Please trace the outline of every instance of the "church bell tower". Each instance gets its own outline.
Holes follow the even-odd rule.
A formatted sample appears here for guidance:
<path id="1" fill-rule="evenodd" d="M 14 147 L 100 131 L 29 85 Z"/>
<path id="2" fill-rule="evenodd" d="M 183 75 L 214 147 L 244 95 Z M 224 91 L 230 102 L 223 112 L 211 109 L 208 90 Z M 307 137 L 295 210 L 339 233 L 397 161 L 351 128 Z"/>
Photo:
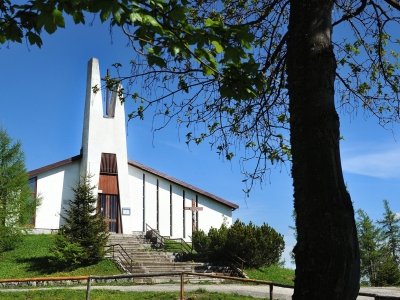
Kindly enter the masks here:
<path id="1" fill-rule="evenodd" d="M 125 123 L 125 117 L 124 104 L 119 101 L 116 90 L 112 92 L 112 96 L 106 100 L 106 111 L 103 110 L 103 103 L 101 79 L 98 59 L 92 58 L 88 63 L 86 94 L 82 140 L 82 159 L 80 169 L 82 174 L 87 173 L 92 175 L 91 184 L 97 187 L 98 201 L 97 206 L 108 224 L 109 231 L 119 233 L 131 231 L 129 219 L 130 216 L 121 216 L 121 207 L 130 207 L 130 202 L 128 180 L 128 166 Z"/>

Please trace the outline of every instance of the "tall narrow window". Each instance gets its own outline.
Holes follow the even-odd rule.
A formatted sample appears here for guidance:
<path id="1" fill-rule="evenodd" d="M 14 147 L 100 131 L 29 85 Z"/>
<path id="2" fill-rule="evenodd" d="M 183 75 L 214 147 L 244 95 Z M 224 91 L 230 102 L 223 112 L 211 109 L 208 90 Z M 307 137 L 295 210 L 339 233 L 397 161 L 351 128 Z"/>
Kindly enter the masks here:
<path id="1" fill-rule="evenodd" d="M 185 238 L 186 237 L 185 232 L 185 190 L 183 190 L 183 210 L 182 208 L 183 214 L 183 238 Z"/>
<path id="2" fill-rule="evenodd" d="M 172 208 L 173 210 L 172 203 L 172 185 L 170 185 L 170 235 L 172 238 L 173 234 L 173 230 L 172 223 L 173 219 Z"/>
<path id="3" fill-rule="evenodd" d="M 31 191 L 30 196 L 30 201 L 33 207 L 36 207 L 35 203 L 37 195 L 37 178 L 35 177 L 29 179 L 29 183 Z M 26 225 L 35 227 L 35 214 L 36 212 L 34 208 L 31 212 L 31 215 L 27 224 Z"/>
<path id="4" fill-rule="evenodd" d="M 143 232 L 147 231 L 146 230 L 146 226 L 145 211 L 146 206 L 145 199 L 145 175 L 143 172 Z"/>
<path id="5" fill-rule="evenodd" d="M 160 230 L 159 225 L 159 179 L 157 179 L 156 194 L 157 210 L 157 228 L 158 232 Z"/>
<path id="6" fill-rule="evenodd" d="M 196 210 L 196 230 L 198 230 L 198 221 L 199 217 L 198 210 Z M 198 195 L 196 195 L 196 207 L 198 207 Z"/>

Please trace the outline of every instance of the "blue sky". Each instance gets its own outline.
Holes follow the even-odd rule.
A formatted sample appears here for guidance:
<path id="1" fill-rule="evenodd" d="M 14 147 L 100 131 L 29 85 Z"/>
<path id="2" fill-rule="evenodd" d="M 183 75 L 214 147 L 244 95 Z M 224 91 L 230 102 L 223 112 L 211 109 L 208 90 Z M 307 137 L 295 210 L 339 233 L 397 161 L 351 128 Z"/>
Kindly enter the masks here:
<path id="1" fill-rule="evenodd" d="M 0 120 L 7 129 L 10 136 L 23 142 L 28 171 L 79 154 L 81 142 L 87 63 L 91 57 L 99 58 L 102 76 L 106 74 L 106 69 L 117 62 L 127 65 L 134 55 L 125 38 L 116 29 L 111 43 L 107 25 L 95 22 L 93 26 L 74 25 L 68 22 L 66 29 L 58 30 L 53 36 L 43 35 L 44 44 L 42 49 L 21 44 L 2 45 L 0 52 Z M 250 221 L 258 225 L 265 222 L 285 236 L 286 248 L 284 255 L 288 266 L 292 268 L 288 254 L 295 243 L 292 230 L 293 193 L 290 175 L 290 165 L 273 167 L 264 184 L 255 186 L 248 199 L 242 192 L 244 186 L 238 161 L 227 162 L 220 160 L 215 150 L 211 150 L 207 143 L 203 145 L 187 147 L 184 134 L 179 135 L 177 128 L 173 123 L 161 132 L 152 133 L 151 117 L 149 115 L 144 121 L 134 120 L 127 125 L 128 157 L 132 159 L 215 194 L 241 206 L 233 215 L 246 223 Z M 393 211 L 400 213 L 400 125 L 395 124 L 392 131 L 381 128 L 373 117 L 365 118 L 363 110 L 349 114 L 341 114 L 341 134 L 345 139 L 341 144 L 344 177 L 356 209 L 363 208 L 373 220 L 381 218 L 383 211 L 382 199 L 387 199 Z M 128 114 L 132 108 L 132 104 L 127 101 L 125 109 Z"/>

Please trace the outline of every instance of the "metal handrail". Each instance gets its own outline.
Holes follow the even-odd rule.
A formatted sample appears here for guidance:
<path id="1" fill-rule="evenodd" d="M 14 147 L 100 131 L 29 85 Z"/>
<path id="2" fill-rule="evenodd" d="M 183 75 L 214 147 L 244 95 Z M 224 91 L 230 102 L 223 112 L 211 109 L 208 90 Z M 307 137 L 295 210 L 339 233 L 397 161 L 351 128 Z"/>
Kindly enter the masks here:
<path id="1" fill-rule="evenodd" d="M 165 247 L 165 238 L 159 234 L 160 233 L 156 230 L 155 230 L 152 228 L 146 223 L 146 234 L 149 231 L 156 236 L 158 242 L 159 241 L 160 241 L 161 247 Z"/>
<path id="2" fill-rule="evenodd" d="M 184 253 L 190 254 L 188 253 L 192 254 L 193 250 L 192 246 L 187 243 L 186 241 L 181 238 L 176 238 L 172 239 L 168 239 L 174 241 L 178 241 L 178 242 L 181 246 L 181 252 L 186 252 Z"/>
<path id="3" fill-rule="evenodd" d="M 119 255 L 120 253 L 123 259 L 129 267 L 129 272 L 132 272 L 133 266 L 133 260 L 132 258 L 120 244 L 113 244 L 111 245 L 107 245 L 106 248 L 112 248 L 112 257 L 115 261 L 115 247 L 118 246 L 119 246 L 120 250 L 122 250 L 122 252 L 120 251 L 118 251 Z"/>
<path id="4" fill-rule="evenodd" d="M 180 251 L 184 253 L 186 253 L 192 255 L 193 249 L 191 245 L 190 245 L 185 241 L 181 238 L 173 238 L 173 239 L 165 237 L 160 235 L 158 231 L 153 229 L 151 226 L 146 223 L 146 234 L 149 230 L 151 232 L 151 236 L 155 236 L 157 240 L 157 242 L 159 242 L 161 247 L 165 249 L 166 247 L 165 239 L 166 240 L 177 241 L 180 245 Z"/>

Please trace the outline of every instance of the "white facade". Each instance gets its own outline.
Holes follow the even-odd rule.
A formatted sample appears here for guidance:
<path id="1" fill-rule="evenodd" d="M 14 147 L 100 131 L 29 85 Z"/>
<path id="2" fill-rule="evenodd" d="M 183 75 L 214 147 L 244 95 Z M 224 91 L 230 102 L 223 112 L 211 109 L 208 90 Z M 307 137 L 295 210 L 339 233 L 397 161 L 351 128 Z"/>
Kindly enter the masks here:
<path id="1" fill-rule="evenodd" d="M 62 224 L 61 211 L 74 196 L 70 188 L 79 180 L 79 176 L 87 172 L 93 175 L 92 184 L 98 188 L 95 192 L 99 194 L 98 209 L 103 212 L 110 225 L 109 230 L 121 233 L 130 233 L 136 231 L 145 231 L 147 226 L 159 230 L 161 235 L 189 240 L 192 233 L 192 225 L 207 232 L 212 227 L 219 228 L 223 222 L 231 223 L 233 210 L 238 209 L 237 205 L 152 169 L 127 158 L 124 106 L 118 100 L 114 91 L 108 112 L 103 113 L 102 94 L 101 88 L 95 93 L 91 87 L 101 87 L 101 83 L 98 60 L 94 58 L 88 62 L 88 69 L 86 95 L 81 154 L 71 158 L 29 172 L 30 178 L 36 182 L 36 194 L 41 196 L 42 202 L 36 212 L 34 228 L 43 230 L 58 229 Z M 192 215 L 192 211 L 184 209 L 192 206 L 192 199 L 195 199 L 196 207 L 203 209 Z"/>

